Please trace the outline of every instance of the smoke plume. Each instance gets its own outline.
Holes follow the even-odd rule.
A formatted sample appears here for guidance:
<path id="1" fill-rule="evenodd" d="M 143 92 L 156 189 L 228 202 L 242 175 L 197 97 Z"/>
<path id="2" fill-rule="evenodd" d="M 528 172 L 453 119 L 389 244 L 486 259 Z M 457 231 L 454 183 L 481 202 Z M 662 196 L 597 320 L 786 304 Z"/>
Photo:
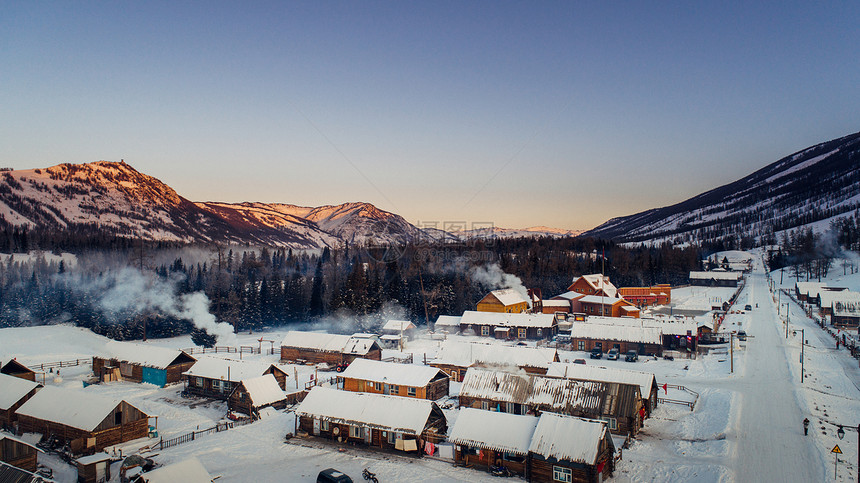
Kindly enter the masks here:
<path id="1" fill-rule="evenodd" d="M 531 308 L 531 301 L 528 296 L 528 292 L 519 277 L 504 272 L 496 262 L 492 264 L 470 268 L 470 274 L 472 281 L 492 290 L 501 289 L 513 289 L 521 295 L 527 300 Z"/>

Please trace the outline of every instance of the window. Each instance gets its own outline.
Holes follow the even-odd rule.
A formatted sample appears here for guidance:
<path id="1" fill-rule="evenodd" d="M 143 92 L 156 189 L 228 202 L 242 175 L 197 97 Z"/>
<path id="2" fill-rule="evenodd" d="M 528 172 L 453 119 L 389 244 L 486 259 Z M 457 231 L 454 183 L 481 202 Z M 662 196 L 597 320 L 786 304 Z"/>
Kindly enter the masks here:
<path id="1" fill-rule="evenodd" d="M 356 438 L 360 438 L 361 436 L 361 428 L 358 426 L 350 426 L 350 437 Z"/>
<path id="2" fill-rule="evenodd" d="M 417 396 L 416 395 L 416 388 L 414 387 L 408 387 L 407 391 L 407 395 L 413 397 Z"/>
<path id="3" fill-rule="evenodd" d="M 521 463 L 525 461 L 525 456 L 521 455 L 517 455 L 509 453 L 503 453 L 503 460 L 508 461 L 517 462 Z"/>
<path id="4" fill-rule="evenodd" d="M 396 433 L 392 431 L 390 431 L 387 436 L 387 440 L 389 444 L 395 444 L 396 442 Z"/>
<path id="5" fill-rule="evenodd" d="M 194 385 L 198 387 L 203 387 L 204 383 L 203 382 L 203 378 L 199 377 L 195 377 L 194 380 L 195 384 Z"/>
<path id="6" fill-rule="evenodd" d="M 391 385 L 389 386 L 390 390 L 390 394 L 399 395 L 399 386 L 395 385 Z"/>
<path id="7" fill-rule="evenodd" d="M 578 350 L 580 351 L 584 351 L 585 349 L 585 341 L 578 341 Z"/>
<path id="8" fill-rule="evenodd" d="M 481 401 L 481 409 L 484 410 L 488 410 L 490 409 L 489 402 L 487 401 Z"/>
<path id="9" fill-rule="evenodd" d="M 489 326 L 482 326 L 481 329 L 481 335 L 484 336 L 488 336 L 489 334 Z"/>
<path id="10" fill-rule="evenodd" d="M 322 420 L 321 423 L 321 429 L 324 431 L 329 431 L 330 429 L 330 422 L 327 420 Z"/>
<path id="11" fill-rule="evenodd" d="M 525 328 L 521 328 L 519 329 L 518 330 L 518 338 L 522 339 L 526 338 L 526 330 Z"/>
<path id="12" fill-rule="evenodd" d="M 600 420 L 608 422 L 607 427 L 611 430 L 616 430 L 617 428 L 617 420 L 614 418 L 605 417 L 601 417 Z"/>
<path id="13" fill-rule="evenodd" d="M 515 403 L 510 402 L 506 402 L 505 406 L 506 406 L 505 412 L 508 413 L 516 414 L 516 412 Z"/>
<path id="14" fill-rule="evenodd" d="M 115 414 L 115 424 L 118 425 L 122 424 L 122 413 L 121 411 L 117 411 Z"/>
<path id="15" fill-rule="evenodd" d="M 572 483 L 572 471 L 570 468 L 566 468 L 558 466 L 553 466 L 553 481 L 556 481 L 568 483 Z"/>

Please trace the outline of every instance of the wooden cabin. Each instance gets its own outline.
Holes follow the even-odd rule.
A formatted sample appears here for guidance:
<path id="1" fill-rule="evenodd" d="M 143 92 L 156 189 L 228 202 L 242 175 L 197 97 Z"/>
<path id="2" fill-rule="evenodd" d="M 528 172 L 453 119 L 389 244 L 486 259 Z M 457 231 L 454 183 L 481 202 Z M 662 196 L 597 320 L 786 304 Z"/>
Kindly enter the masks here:
<path id="1" fill-rule="evenodd" d="M 825 287 L 826 287 L 826 283 L 820 282 L 796 282 L 795 287 L 795 295 L 798 300 L 802 302 L 814 302 L 809 300 L 811 292 L 814 300 L 817 296 L 817 293 Z"/>
<path id="2" fill-rule="evenodd" d="M 350 391 L 399 396 L 433 400 L 437 400 L 448 395 L 450 379 L 448 375 L 440 369 L 428 366 L 376 361 L 364 359 L 355 359 L 338 378 L 342 381 L 343 390 Z"/>
<path id="3" fill-rule="evenodd" d="M 228 409 L 246 414 L 256 419 L 260 416 L 260 409 L 267 407 L 272 407 L 276 409 L 284 409 L 287 404 L 287 397 L 272 373 L 261 376 L 242 380 L 232 392 L 228 398 Z"/>
<path id="4" fill-rule="evenodd" d="M 111 456 L 105 452 L 99 452 L 92 455 L 81 457 L 75 460 L 75 464 L 78 476 L 77 483 L 97 483 L 110 481 L 111 477 Z"/>
<path id="5" fill-rule="evenodd" d="M 551 339 L 557 332 L 557 322 L 554 315 L 546 314 L 482 312 L 472 311 L 465 311 L 460 320 L 461 331 L 471 331 L 476 335 L 500 339 L 523 340 L 542 340 Z"/>
<path id="6" fill-rule="evenodd" d="M 570 300 L 558 299 L 550 299 L 546 300 L 543 300 L 542 309 L 542 313 L 547 314 L 552 314 L 563 313 L 567 314 L 572 312 L 572 306 Z"/>
<path id="7" fill-rule="evenodd" d="M 0 374 L 5 374 L 11 376 L 16 377 L 30 381 L 36 382 L 36 372 L 19 362 L 13 358 L 0 368 Z"/>
<path id="8" fill-rule="evenodd" d="M 696 286 L 727 287 L 737 287 L 742 277 L 742 273 L 717 270 L 712 271 L 691 271 L 689 277 L 690 284 Z"/>
<path id="9" fill-rule="evenodd" d="M 447 432 L 447 422 L 444 414 L 436 403 L 425 399 L 409 398 L 338 390 L 321 386 L 317 386 L 311 390 L 295 411 L 298 427 L 307 434 L 339 442 L 376 447 L 380 449 L 423 453 L 425 442 L 437 443 L 445 439 Z"/>
<path id="10" fill-rule="evenodd" d="M 527 461 L 530 443 L 539 419 L 532 416 L 519 415 L 468 408 L 460 410 L 448 441 L 455 443 L 454 464 L 489 471 L 491 466 L 504 467 L 517 476 L 525 477 L 527 470 Z"/>
<path id="11" fill-rule="evenodd" d="M 555 482 L 600 483 L 611 477 L 615 468 L 615 447 L 606 422 L 549 413 L 543 413 L 540 417 L 531 440 L 528 457 L 528 482 Z M 569 437 L 559 437 L 559 435 L 569 435 Z"/>
<path id="12" fill-rule="evenodd" d="M 37 453 L 41 451 L 37 447 L 18 438 L 11 434 L 0 431 L 0 462 L 4 462 L 17 468 L 30 472 L 36 472 L 37 468 Z M 0 481 L 4 481 L 1 477 Z"/>
<path id="13" fill-rule="evenodd" d="M 659 388 L 653 373 L 615 368 L 610 368 L 588 365 L 558 362 L 550 364 L 547 375 L 551 377 L 561 377 L 585 381 L 593 381 L 612 382 L 626 384 L 634 384 L 639 386 L 641 399 L 645 417 L 649 416 L 657 406 L 658 400 Z"/>
<path id="14" fill-rule="evenodd" d="M 386 335 L 397 336 L 403 336 L 406 340 L 410 340 L 414 339 L 417 328 L 411 321 L 405 320 L 396 320 L 392 319 L 387 321 L 382 328 L 382 333 Z"/>
<path id="15" fill-rule="evenodd" d="M 357 358 L 363 358 L 375 360 L 381 360 L 381 347 L 375 339 L 370 338 L 313 332 L 291 331 L 286 334 L 281 345 L 281 362 L 293 362 L 326 363 L 333 366 L 345 366 Z"/>
<path id="16" fill-rule="evenodd" d="M 551 348 L 540 348 L 517 346 L 505 346 L 497 344 L 463 343 L 450 340 L 443 342 L 435 360 L 428 361 L 428 365 L 441 369 L 448 374 L 452 381 L 461 381 L 470 367 L 490 367 L 502 370 L 524 371 L 530 374 L 545 374 L 550 363 L 559 361 L 558 352 Z"/>
<path id="17" fill-rule="evenodd" d="M 142 474 L 132 483 L 211 483 L 215 480 L 196 457 L 190 458 L 163 466 Z"/>
<path id="18" fill-rule="evenodd" d="M 640 307 L 659 305 L 666 305 L 671 303 L 671 284 L 658 284 L 647 287 L 619 287 L 617 290 L 618 296 Z"/>
<path id="19" fill-rule="evenodd" d="M 19 433 L 36 432 L 48 436 L 53 436 L 68 444 L 74 454 L 90 453 L 102 450 L 106 447 L 148 436 L 148 415 L 125 401 L 98 396 L 84 390 L 74 390 L 49 386 L 40 390 L 17 410 L 18 426 Z"/>
<path id="20" fill-rule="evenodd" d="M 629 317 L 638 318 L 640 315 L 640 309 L 633 304 L 621 298 L 613 297 L 607 297 L 596 295 L 587 295 L 577 300 L 581 310 L 587 315 L 614 317 Z"/>
<path id="21" fill-rule="evenodd" d="M 14 432 L 17 418 L 15 411 L 34 395 L 42 386 L 42 385 L 32 381 L 4 374 L 0 374 L 0 429 L 7 429 Z"/>
<path id="22" fill-rule="evenodd" d="M 694 318 L 682 316 L 660 316 L 644 318 L 612 317 L 588 316 L 584 322 L 588 324 L 616 326 L 623 327 L 642 327 L 659 329 L 661 334 L 661 343 L 664 350 L 695 351 L 698 343 L 698 326 Z M 610 346 L 602 345 L 603 350 L 607 352 L 615 343 Z M 645 355 L 653 352 L 644 352 Z"/>
<path id="23" fill-rule="evenodd" d="M 100 381 L 105 382 L 121 380 L 143 383 L 148 383 L 163 387 L 168 384 L 177 383 L 181 381 L 183 373 L 192 367 L 197 360 L 183 351 L 143 344 L 112 341 L 107 343 L 104 349 L 104 354 L 93 357 L 93 372 Z"/>
<path id="24" fill-rule="evenodd" d="M 656 327 L 650 327 L 600 324 L 584 322 L 577 322 L 571 326 L 571 340 L 573 349 L 580 351 L 590 351 L 595 348 L 599 348 L 605 352 L 616 347 L 622 355 L 633 349 L 640 355 L 653 354 L 659 356 L 663 354 L 663 334 L 661 329 Z"/>
<path id="25" fill-rule="evenodd" d="M 433 327 L 434 332 L 438 333 L 442 332 L 446 332 L 450 334 L 460 334 L 460 325 L 461 317 L 457 316 L 440 315 L 434 324 Z"/>
<path id="26" fill-rule="evenodd" d="M 459 400 L 461 409 L 468 407 L 517 414 L 527 414 L 540 415 L 543 411 L 607 421 L 612 432 L 620 435 L 637 434 L 641 428 L 644 416 L 642 399 L 638 385 L 622 383 L 578 380 L 544 376 L 534 376 L 493 371 L 470 368 L 460 387 Z"/>
<path id="27" fill-rule="evenodd" d="M 566 290 L 586 295 L 595 295 L 613 298 L 617 297 L 617 289 L 610 281 L 609 277 L 601 274 L 592 274 L 588 275 L 583 275 L 573 280 L 572 284 Z"/>
<path id="28" fill-rule="evenodd" d="M 494 290 L 481 299 L 477 304 L 477 312 L 483 312 L 508 313 L 519 313 L 528 311 L 528 300 L 520 293 L 513 289 L 504 289 L 500 290 Z"/>
<path id="29" fill-rule="evenodd" d="M 285 390 L 288 374 L 276 365 L 250 361 L 240 361 L 210 357 L 202 357 L 189 370 L 183 373 L 183 379 L 185 383 L 185 393 L 196 396 L 226 400 L 242 380 L 258 377 L 268 374 L 272 374 L 276 380 L 281 390 Z"/>

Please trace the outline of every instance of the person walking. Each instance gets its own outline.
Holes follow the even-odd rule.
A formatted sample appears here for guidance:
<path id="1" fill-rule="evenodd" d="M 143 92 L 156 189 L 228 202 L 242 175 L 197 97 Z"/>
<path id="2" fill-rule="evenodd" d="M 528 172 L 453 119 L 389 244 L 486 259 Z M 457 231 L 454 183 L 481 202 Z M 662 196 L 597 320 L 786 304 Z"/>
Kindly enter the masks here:
<path id="1" fill-rule="evenodd" d="M 808 418 L 803 419 L 803 423 L 804 435 L 808 435 L 808 430 L 810 422 Z"/>

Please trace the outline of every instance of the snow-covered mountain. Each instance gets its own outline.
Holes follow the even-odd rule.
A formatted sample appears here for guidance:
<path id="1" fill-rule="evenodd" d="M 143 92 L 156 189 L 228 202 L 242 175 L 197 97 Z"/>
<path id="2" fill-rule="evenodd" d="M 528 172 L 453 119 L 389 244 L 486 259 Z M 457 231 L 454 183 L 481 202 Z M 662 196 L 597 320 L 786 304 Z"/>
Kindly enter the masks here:
<path id="1" fill-rule="evenodd" d="M 186 243 L 195 242 L 228 242 L 262 244 L 294 248 L 316 248 L 343 244 L 404 242 L 412 239 L 419 233 L 418 229 L 399 216 L 379 209 L 369 203 L 348 203 L 334 206 L 306 207 L 282 204 L 249 203 L 233 204 L 212 202 L 193 203 L 156 178 L 140 173 L 126 163 L 101 161 L 85 164 L 64 164 L 44 169 L 20 170 L 6 170 L 0 173 L 0 226 L 24 227 L 28 229 L 63 230 L 87 234 L 107 234 L 125 237 Z"/>
<path id="2" fill-rule="evenodd" d="M 528 227 L 530 228 L 517 229 L 494 227 L 489 227 L 485 229 L 474 229 L 452 232 L 450 233 L 462 239 L 485 238 L 509 238 L 532 237 L 541 237 L 545 236 L 552 237 L 571 237 L 579 235 L 581 231 L 559 229 L 543 226 Z"/>
<path id="3" fill-rule="evenodd" d="M 810 225 L 818 231 L 825 229 L 831 220 L 853 214 L 860 206 L 860 133 L 856 133 L 810 147 L 779 160 L 739 180 L 704 193 L 677 204 L 613 219 L 582 234 L 625 242 L 657 242 L 668 241 L 678 244 L 697 241 L 714 241 L 731 237 L 759 236 Z"/>

